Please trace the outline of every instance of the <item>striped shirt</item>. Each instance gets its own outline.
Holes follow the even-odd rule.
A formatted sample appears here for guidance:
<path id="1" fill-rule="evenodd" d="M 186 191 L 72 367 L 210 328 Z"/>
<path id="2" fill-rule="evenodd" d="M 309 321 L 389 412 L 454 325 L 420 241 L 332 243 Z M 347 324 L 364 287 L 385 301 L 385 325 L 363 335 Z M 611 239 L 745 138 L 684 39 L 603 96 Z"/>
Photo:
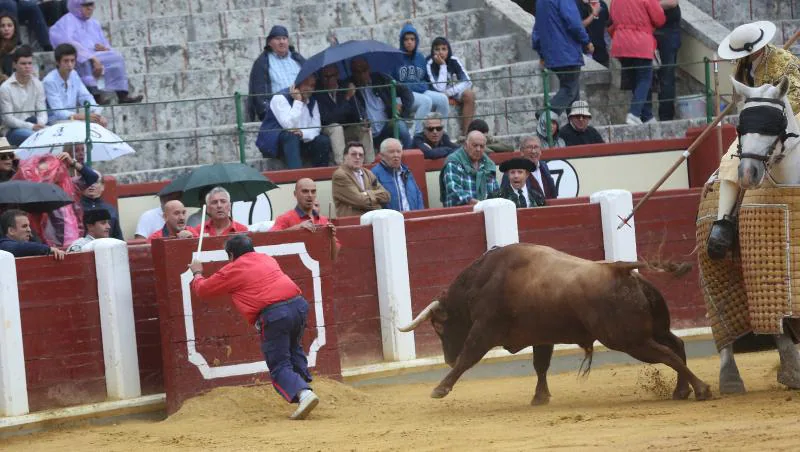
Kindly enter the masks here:
<path id="1" fill-rule="evenodd" d="M 287 57 L 279 57 L 273 52 L 269 52 L 268 56 L 269 64 L 269 74 L 271 81 L 271 87 L 274 94 L 293 85 L 300 70 L 300 66 L 296 61 L 291 58 L 291 52 L 287 53 Z"/>

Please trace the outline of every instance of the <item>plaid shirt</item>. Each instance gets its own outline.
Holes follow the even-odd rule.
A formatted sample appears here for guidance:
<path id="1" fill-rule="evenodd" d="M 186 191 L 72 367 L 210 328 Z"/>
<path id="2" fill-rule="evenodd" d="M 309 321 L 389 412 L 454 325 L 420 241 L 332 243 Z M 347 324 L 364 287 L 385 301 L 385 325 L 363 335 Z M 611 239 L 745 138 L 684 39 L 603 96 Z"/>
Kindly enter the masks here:
<path id="1" fill-rule="evenodd" d="M 478 199 L 477 192 L 477 185 L 476 175 L 467 173 L 457 164 L 452 162 L 448 162 L 443 169 L 443 179 L 445 191 L 444 202 L 443 200 L 444 207 L 450 207 L 464 205 L 468 204 L 470 199 Z M 492 193 L 500 190 L 500 188 L 495 175 L 491 175 L 488 181 L 488 186 L 486 190 L 487 196 Z M 480 165 L 484 166 L 484 160 Z"/>
<path id="2" fill-rule="evenodd" d="M 291 51 L 287 56 L 282 58 L 271 52 L 268 54 L 269 62 L 269 73 L 272 83 L 272 91 L 276 93 L 291 86 L 294 82 L 300 70 L 300 66 L 295 60 L 291 58 Z"/>

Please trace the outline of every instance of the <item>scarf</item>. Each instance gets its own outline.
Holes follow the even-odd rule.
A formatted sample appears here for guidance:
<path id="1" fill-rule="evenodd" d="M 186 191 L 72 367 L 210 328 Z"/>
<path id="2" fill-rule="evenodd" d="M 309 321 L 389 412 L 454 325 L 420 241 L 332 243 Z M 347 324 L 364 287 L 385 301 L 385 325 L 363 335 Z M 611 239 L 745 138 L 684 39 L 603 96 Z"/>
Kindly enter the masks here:
<path id="1" fill-rule="evenodd" d="M 487 199 L 488 194 L 488 182 L 492 176 L 496 176 L 496 165 L 484 154 L 482 157 L 479 168 L 476 170 L 466 151 L 463 147 L 450 155 L 449 160 L 460 165 L 468 174 L 475 176 L 476 180 L 476 199 L 481 200 Z"/>

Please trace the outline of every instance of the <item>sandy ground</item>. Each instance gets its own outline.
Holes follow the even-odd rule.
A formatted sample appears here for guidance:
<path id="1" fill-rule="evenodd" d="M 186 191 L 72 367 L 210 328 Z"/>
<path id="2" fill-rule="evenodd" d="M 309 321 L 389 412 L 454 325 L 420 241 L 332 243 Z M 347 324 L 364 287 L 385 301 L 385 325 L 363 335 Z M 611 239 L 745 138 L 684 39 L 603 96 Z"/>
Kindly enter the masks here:
<path id="1" fill-rule="evenodd" d="M 57 431 L 6 440 L 0 449 L 33 451 L 224 450 L 479 450 L 590 449 L 609 450 L 797 450 L 800 446 L 800 392 L 783 389 L 775 381 L 777 358 L 776 352 L 740 355 L 737 359 L 749 391 L 746 395 L 719 397 L 717 390 L 717 357 L 690 360 L 689 367 L 714 388 L 715 400 L 703 402 L 669 400 L 675 373 L 660 366 L 632 365 L 594 368 L 587 380 L 577 379 L 575 372 L 551 376 L 550 386 L 553 397 L 549 406 L 530 407 L 534 377 L 461 381 L 447 398 L 438 401 L 428 397 L 433 384 L 374 386 L 357 389 L 332 381 L 318 381 L 315 386 L 323 401 L 307 421 L 288 421 L 292 407 L 284 403 L 269 386 L 250 388 L 222 388 L 187 402 L 177 414 L 162 422 L 131 421 L 117 425 Z"/>

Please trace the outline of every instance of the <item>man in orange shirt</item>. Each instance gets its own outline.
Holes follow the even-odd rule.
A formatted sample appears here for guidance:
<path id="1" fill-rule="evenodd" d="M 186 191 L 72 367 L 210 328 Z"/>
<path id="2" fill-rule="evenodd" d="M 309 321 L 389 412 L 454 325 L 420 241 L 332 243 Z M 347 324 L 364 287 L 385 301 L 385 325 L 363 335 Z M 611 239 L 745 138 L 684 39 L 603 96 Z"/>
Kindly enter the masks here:
<path id="1" fill-rule="evenodd" d="M 163 228 L 156 231 L 148 237 L 148 242 L 152 242 L 152 240 L 160 238 L 189 238 L 196 237 L 197 234 L 193 233 L 191 229 L 186 226 L 187 210 L 181 201 L 177 200 L 172 200 L 165 203 L 162 207 L 162 214 L 166 223 Z"/>
<path id="2" fill-rule="evenodd" d="M 341 245 L 336 237 L 336 226 L 330 223 L 328 218 L 320 214 L 317 199 L 317 190 L 315 182 L 309 178 L 302 178 L 297 180 L 294 191 L 294 195 L 297 201 L 296 207 L 279 216 L 276 220 L 270 231 L 293 230 L 297 230 L 302 228 L 312 232 L 323 230 L 327 227 L 332 229 L 332 233 L 336 243 L 336 252 L 340 249 Z"/>
<path id="3" fill-rule="evenodd" d="M 270 256 L 255 252 L 252 242 L 246 235 L 234 235 L 225 243 L 225 249 L 231 262 L 208 278 L 203 277 L 203 265 L 195 259 L 189 266 L 194 275 L 191 285 L 193 292 L 201 298 L 230 294 L 235 308 L 260 332 L 262 352 L 268 365 L 273 385 L 277 392 L 289 402 L 300 404 L 290 419 L 305 419 L 320 401 L 308 384 L 313 379 L 307 367 L 307 359 L 303 351 L 301 342 L 308 313 L 308 304 L 302 296 L 299 288 L 280 268 L 276 260 Z"/>
<path id="4" fill-rule="evenodd" d="M 232 220 L 230 194 L 225 188 L 218 186 L 210 190 L 205 197 L 208 218 L 205 223 L 204 232 L 205 236 L 217 236 L 249 231 L 247 226 L 239 223 Z M 191 230 L 199 236 L 201 226 L 197 226 Z"/>

